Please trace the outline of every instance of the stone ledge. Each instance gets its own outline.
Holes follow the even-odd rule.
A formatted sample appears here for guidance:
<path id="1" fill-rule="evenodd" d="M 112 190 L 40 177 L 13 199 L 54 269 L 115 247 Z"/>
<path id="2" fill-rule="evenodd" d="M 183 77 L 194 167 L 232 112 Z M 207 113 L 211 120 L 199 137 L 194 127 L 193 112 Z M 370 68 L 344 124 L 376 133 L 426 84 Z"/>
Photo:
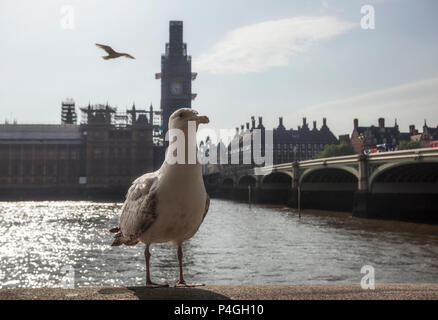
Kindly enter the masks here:
<path id="1" fill-rule="evenodd" d="M 359 284 L 307 285 L 247 285 L 209 286 L 194 288 L 168 288 L 150 289 L 143 287 L 83 287 L 71 289 L 54 288 L 12 289 L 0 289 L 0 300 L 17 300 L 21 299 L 30 300 L 38 299 L 43 300 L 151 300 L 271 300 L 311 300 L 315 299 L 330 300 L 379 300 L 384 299 L 395 300 L 406 299 L 410 300 L 425 299 L 438 300 L 438 283 L 411 283 L 409 284 L 376 284 L 376 290 L 362 290 Z"/>

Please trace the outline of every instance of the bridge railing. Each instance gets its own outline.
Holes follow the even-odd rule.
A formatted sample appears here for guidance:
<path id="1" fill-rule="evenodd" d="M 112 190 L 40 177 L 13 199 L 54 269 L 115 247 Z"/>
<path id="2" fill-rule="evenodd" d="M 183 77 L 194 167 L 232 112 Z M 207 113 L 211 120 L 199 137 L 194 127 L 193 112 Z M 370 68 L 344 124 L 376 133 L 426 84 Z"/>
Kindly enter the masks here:
<path id="1" fill-rule="evenodd" d="M 305 167 L 319 165 L 337 164 L 346 163 L 357 162 L 359 158 L 358 154 L 351 155 L 336 157 L 307 160 L 298 162 L 300 167 Z M 262 173 L 265 172 L 291 170 L 294 162 L 290 162 L 286 163 L 269 166 L 258 168 Z"/>
<path id="2" fill-rule="evenodd" d="M 438 147 L 433 148 L 429 148 L 413 149 L 396 151 L 386 152 L 377 153 L 368 155 L 368 161 L 380 161 L 402 159 L 414 158 L 423 157 L 438 157 Z"/>
<path id="3" fill-rule="evenodd" d="M 438 157 L 438 147 L 433 148 L 426 148 L 405 150 L 376 153 L 367 155 L 368 161 L 383 161 L 421 158 Z M 354 163 L 359 161 L 360 156 L 358 153 L 353 155 L 307 160 L 298 162 L 299 167 L 303 168 L 321 165 L 328 165 L 341 164 Z M 294 165 L 293 161 L 288 163 L 286 163 L 263 167 L 259 167 L 258 169 L 261 174 L 268 174 L 272 172 L 285 171 L 291 171 Z M 238 171 L 247 172 L 254 170 L 255 169 L 243 168 L 238 168 Z M 233 172 L 235 168 L 229 168 L 221 172 Z"/>
<path id="4" fill-rule="evenodd" d="M 368 160 L 373 161 L 387 160 L 407 158 L 426 157 L 434 157 L 438 156 L 438 147 L 433 148 L 426 148 L 405 150 L 384 152 L 372 154 L 368 154 Z M 321 165 L 340 164 L 351 163 L 359 161 L 359 154 L 352 155 L 324 158 L 308 160 L 298 162 L 300 167 L 305 167 Z M 291 169 L 293 164 L 291 161 L 290 163 L 286 163 L 260 168 L 263 171 L 278 171 Z"/>
<path id="5" fill-rule="evenodd" d="M 353 155 L 342 156 L 336 157 L 321 158 L 319 159 L 307 160 L 299 162 L 299 166 L 301 167 L 305 167 L 319 165 L 337 164 L 342 163 L 347 163 L 356 162 L 360 159 L 358 153 Z"/>

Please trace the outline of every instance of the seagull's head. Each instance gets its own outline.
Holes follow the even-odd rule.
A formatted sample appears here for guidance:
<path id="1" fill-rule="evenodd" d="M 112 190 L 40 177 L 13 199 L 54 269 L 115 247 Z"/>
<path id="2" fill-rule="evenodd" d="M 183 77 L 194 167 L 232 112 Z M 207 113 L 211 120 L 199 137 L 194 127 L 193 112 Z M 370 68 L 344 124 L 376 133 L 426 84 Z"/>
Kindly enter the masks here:
<path id="1" fill-rule="evenodd" d="M 189 108 L 182 108 L 177 110 L 170 116 L 169 121 L 169 129 L 174 129 L 187 130 L 189 121 L 193 121 L 196 125 L 196 130 L 199 124 L 205 124 L 209 123 L 209 118 L 206 116 L 199 115 L 197 111 L 193 109 Z"/>

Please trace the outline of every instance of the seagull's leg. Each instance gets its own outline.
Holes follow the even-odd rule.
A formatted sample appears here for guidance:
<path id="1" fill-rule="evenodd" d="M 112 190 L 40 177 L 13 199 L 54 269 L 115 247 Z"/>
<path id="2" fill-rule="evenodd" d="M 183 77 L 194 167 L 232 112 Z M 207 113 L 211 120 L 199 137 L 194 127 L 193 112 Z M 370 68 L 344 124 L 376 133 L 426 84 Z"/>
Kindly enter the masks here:
<path id="1" fill-rule="evenodd" d="M 176 283 L 176 287 L 194 287 L 203 286 L 206 284 L 198 284 L 186 283 L 183 277 L 182 259 L 183 257 L 182 246 L 180 243 L 178 246 L 178 252 L 177 250 L 178 256 L 179 268 L 180 274 L 180 278 L 177 284 Z"/>
<path id="2" fill-rule="evenodd" d="M 149 251 L 149 244 L 146 244 L 145 252 L 144 252 L 146 264 L 146 286 L 147 288 L 151 288 L 168 287 L 168 284 L 157 284 L 152 282 L 150 276 L 150 259 L 151 255 Z"/>

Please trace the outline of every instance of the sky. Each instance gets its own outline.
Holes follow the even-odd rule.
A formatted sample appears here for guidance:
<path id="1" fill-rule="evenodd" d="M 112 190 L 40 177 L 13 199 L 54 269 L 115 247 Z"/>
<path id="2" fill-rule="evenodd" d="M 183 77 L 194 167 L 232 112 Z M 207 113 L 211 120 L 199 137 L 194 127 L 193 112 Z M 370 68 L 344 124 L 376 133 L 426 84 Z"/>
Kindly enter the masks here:
<path id="1" fill-rule="evenodd" d="M 77 107 L 106 102 L 122 111 L 136 103 L 136 108 L 147 108 L 152 103 L 155 108 L 160 107 L 160 82 L 153 77 L 160 69 L 160 61 L 168 36 L 169 20 L 184 20 L 184 40 L 192 57 L 193 72 L 198 72 L 198 77 L 193 83 L 193 92 L 199 94 L 191 106 L 211 118 L 210 128 L 232 129 L 250 121 L 250 116 L 262 116 L 265 127 L 278 126 L 278 117 L 283 116 L 285 127 L 297 129 L 305 116 L 309 124 L 316 120 L 319 128 L 322 124 L 322 118 L 326 116 L 328 125 L 336 135 L 352 133 L 353 119 L 358 117 L 360 125 L 377 125 L 378 117 L 385 117 L 387 125 L 393 125 L 396 118 L 402 132 L 412 123 L 421 128 L 426 118 L 430 126 L 438 126 L 438 18 L 438 2 L 434 0 L 299 0 L 220 0 L 133 0 L 127 1 L 67 0 L 1 0 L 0 5 L 0 122 L 15 120 L 19 123 L 60 123 L 61 100 L 73 97 Z M 132 54 L 136 60 L 122 58 L 106 61 L 101 58 L 105 53 L 95 46 L 96 42 L 110 45 L 116 50 Z M 361 28 L 361 7 L 369 4 L 374 8 L 375 29 Z"/>

